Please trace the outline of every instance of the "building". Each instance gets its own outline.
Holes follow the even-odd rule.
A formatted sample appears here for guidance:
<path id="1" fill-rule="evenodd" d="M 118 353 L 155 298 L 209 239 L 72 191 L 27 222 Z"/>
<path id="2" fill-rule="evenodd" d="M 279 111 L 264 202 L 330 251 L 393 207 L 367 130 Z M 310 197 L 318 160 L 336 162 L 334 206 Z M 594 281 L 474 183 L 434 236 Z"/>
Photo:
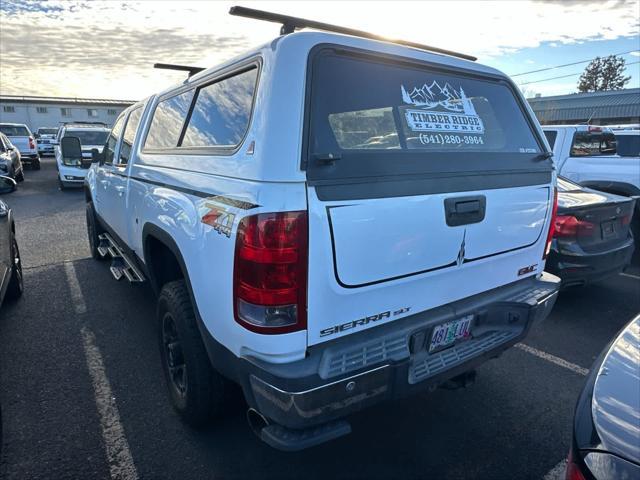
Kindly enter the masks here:
<path id="1" fill-rule="evenodd" d="M 640 88 L 634 88 L 612 91 L 583 93 L 555 96 L 530 98 L 528 100 L 538 119 L 542 125 L 575 124 L 589 123 L 603 125 L 635 124 L 640 123 Z"/>
<path id="2" fill-rule="evenodd" d="M 101 122 L 111 126 L 121 111 L 134 103 L 133 101 L 119 100 L 89 99 L 54 97 L 22 96 L 0 95 L 0 122 L 15 123 L 22 123 L 27 125 L 32 131 L 36 131 L 39 127 L 57 127 L 66 122 L 78 122 L 82 121 Z"/>

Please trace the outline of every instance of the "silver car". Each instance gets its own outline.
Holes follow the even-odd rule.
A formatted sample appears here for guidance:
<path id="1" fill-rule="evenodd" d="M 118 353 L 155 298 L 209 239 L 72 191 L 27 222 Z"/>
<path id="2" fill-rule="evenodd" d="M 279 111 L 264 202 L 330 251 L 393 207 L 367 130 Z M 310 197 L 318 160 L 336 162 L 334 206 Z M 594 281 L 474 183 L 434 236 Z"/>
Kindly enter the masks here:
<path id="1" fill-rule="evenodd" d="M 22 182 L 24 179 L 24 172 L 20 154 L 17 148 L 12 143 L 7 136 L 0 132 L 0 175 L 11 177 L 18 182 Z"/>
<path id="2" fill-rule="evenodd" d="M 17 148 L 20 153 L 21 159 L 23 163 L 29 163 L 32 169 L 39 170 L 40 168 L 40 159 L 37 148 L 37 144 L 34 136 L 26 125 L 22 124 L 8 123 L 0 123 L 0 132 L 7 136 L 13 145 Z"/>

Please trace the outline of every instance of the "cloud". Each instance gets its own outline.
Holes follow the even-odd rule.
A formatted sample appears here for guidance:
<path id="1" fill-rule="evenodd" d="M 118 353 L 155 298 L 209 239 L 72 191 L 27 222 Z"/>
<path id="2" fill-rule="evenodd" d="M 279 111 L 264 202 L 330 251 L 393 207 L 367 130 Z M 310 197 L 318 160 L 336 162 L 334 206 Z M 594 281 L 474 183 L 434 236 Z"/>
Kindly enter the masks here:
<path id="1" fill-rule="evenodd" d="M 278 35 L 279 25 L 229 16 L 230 2 L 87 2 L 54 0 L 47 2 L 1 0 L 0 5 L 0 92 L 5 93 L 103 97 L 112 98 L 142 98 L 185 78 L 183 73 L 154 70 L 150 67 L 156 62 L 191 64 L 209 66 L 233 57 L 252 46 L 266 42 Z M 559 46 L 597 40 L 608 40 L 639 35 L 636 1 L 598 2 L 550 2 L 546 1 L 512 2 L 372 2 L 365 5 L 361 2 L 248 2 L 247 6 L 294 15 L 371 31 L 393 38 L 400 38 L 478 55 L 485 62 L 507 56 L 522 49 L 554 44 Z"/>

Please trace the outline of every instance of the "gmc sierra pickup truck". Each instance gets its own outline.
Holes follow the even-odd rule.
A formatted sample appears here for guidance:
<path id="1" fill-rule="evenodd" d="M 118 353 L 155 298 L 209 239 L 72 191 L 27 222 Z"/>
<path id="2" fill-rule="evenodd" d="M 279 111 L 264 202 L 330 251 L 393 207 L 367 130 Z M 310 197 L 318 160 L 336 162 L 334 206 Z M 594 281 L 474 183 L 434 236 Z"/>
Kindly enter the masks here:
<path id="1" fill-rule="evenodd" d="M 556 174 L 544 135 L 517 86 L 503 73 L 468 60 L 468 56 L 426 47 L 386 42 L 360 36 L 321 32 L 293 32 L 297 18 L 282 17 L 282 36 L 210 70 L 194 69 L 185 81 L 126 109 L 117 119 L 102 152 L 96 151 L 85 181 L 87 225 L 92 255 L 97 259 L 110 258 L 113 277 L 134 282 L 149 281 L 158 295 L 159 344 L 171 403 L 186 422 L 200 426 L 225 410 L 225 392 L 231 382 L 240 385 L 249 406 L 248 419 L 259 438 L 284 451 L 306 448 L 350 432 L 347 415 L 368 406 L 452 382 L 463 382 L 474 368 L 525 338 L 532 325 L 547 317 L 556 299 L 560 279 L 543 271 L 553 233 Z M 234 14 L 257 15 L 254 11 L 234 8 Z"/>

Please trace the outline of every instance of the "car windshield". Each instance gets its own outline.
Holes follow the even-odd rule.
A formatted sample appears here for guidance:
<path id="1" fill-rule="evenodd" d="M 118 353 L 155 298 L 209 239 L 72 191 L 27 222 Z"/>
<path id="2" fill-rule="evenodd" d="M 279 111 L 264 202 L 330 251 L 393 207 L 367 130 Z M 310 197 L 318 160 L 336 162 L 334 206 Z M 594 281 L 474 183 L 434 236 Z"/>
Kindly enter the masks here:
<path id="1" fill-rule="evenodd" d="M 9 137 L 24 136 L 31 136 L 28 130 L 25 126 L 7 125 L 0 125 L 0 131 L 4 134 Z"/>
<path id="2" fill-rule="evenodd" d="M 106 130 L 67 130 L 64 136 L 71 136 L 79 138 L 81 143 L 83 146 L 104 145 L 106 142 L 107 137 L 109 132 Z"/>
<path id="3" fill-rule="evenodd" d="M 617 154 L 624 157 L 636 157 L 640 156 L 640 134 L 636 134 L 632 135 L 615 135 L 617 143 Z"/>
<path id="4" fill-rule="evenodd" d="M 53 128 L 42 128 L 38 129 L 38 134 L 43 135 L 56 135 L 57 133 L 57 129 Z"/>

